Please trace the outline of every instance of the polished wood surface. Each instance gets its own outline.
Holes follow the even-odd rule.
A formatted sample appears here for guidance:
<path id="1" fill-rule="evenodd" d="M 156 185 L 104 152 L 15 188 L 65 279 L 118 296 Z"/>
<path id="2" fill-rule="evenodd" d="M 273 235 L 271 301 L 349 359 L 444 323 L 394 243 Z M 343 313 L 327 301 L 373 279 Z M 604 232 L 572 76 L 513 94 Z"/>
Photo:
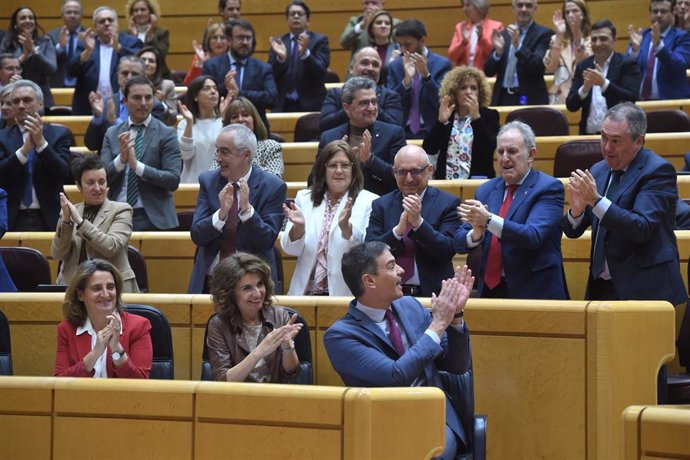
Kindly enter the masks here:
<path id="1" fill-rule="evenodd" d="M 690 458 L 690 406 L 672 406 L 630 406 L 624 412 L 622 418 L 624 437 L 624 450 L 622 458 L 626 460 L 661 459 L 685 459 Z"/>

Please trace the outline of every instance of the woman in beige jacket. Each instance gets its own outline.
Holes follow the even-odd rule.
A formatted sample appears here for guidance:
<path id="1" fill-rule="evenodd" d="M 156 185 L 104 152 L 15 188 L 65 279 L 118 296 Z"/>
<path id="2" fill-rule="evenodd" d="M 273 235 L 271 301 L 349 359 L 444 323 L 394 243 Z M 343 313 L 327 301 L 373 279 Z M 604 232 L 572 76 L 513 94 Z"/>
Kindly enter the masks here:
<path id="1" fill-rule="evenodd" d="M 51 246 L 51 255 L 62 263 L 55 283 L 64 285 L 68 284 L 80 263 L 88 259 L 99 258 L 109 261 L 120 271 L 123 281 L 123 292 L 139 292 L 134 273 L 128 262 L 127 249 L 133 226 L 132 222 L 133 214 L 132 208 L 126 203 L 112 202 L 107 199 L 107 177 L 104 165 L 95 155 L 73 161 L 72 169 L 78 188 L 83 196 L 83 202 L 76 205 L 72 204 L 64 194 L 60 194 L 62 211 Z"/>

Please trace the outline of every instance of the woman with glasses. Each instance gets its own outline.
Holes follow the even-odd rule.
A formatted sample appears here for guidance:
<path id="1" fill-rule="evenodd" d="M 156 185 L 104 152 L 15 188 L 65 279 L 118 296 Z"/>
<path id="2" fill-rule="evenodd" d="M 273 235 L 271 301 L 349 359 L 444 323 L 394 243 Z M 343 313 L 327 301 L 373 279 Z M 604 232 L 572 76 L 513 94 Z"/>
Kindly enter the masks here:
<path id="1" fill-rule="evenodd" d="M 7 53 L 17 57 L 21 68 L 22 78 L 35 82 L 42 90 L 46 112 L 53 106 L 54 102 L 49 83 L 50 78 L 57 70 L 57 62 L 55 45 L 50 37 L 44 35 L 33 10 L 27 6 L 21 6 L 12 13 L 6 35 L 0 43 L 0 53 Z"/>
<path id="2" fill-rule="evenodd" d="M 310 189 L 299 191 L 295 200 L 289 207 L 284 205 L 284 209 L 288 222 L 281 238 L 281 246 L 286 253 L 297 257 L 297 262 L 290 285 L 288 295 L 314 295 L 353 296 L 343 279 L 340 267 L 342 256 L 351 246 L 364 241 L 373 200 L 379 196 L 363 189 L 363 177 L 358 158 L 346 141 L 336 140 L 325 146 L 318 154 L 314 168 L 314 180 Z"/>
<path id="3" fill-rule="evenodd" d="M 441 101 L 437 120 L 424 140 L 422 146 L 436 164 L 434 179 L 445 179 L 492 178 L 496 176 L 493 166 L 493 154 L 496 147 L 496 138 L 499 128 L 499 115 L 497 111 L 486 106 L 491 102 L 487 79 L 481 71 L 471 67 L 461 66 L 453 69 L 444 76 L 439 93 Z"/>
<path id="4" fill-rule="evenodd" d="M 184 79 L 184 84 L 188 85 L 197 77 L 202 74 L 203 65 L 206 60 L 213 57 L 227 53 L 229 45 L 225 32 L 225 24 L 215 23 L 208 26 L 205 31 L 201 47 L 196 40 L 193 40 L 192 45 L 194 53 L 192 64 L 187 74 Z"/>

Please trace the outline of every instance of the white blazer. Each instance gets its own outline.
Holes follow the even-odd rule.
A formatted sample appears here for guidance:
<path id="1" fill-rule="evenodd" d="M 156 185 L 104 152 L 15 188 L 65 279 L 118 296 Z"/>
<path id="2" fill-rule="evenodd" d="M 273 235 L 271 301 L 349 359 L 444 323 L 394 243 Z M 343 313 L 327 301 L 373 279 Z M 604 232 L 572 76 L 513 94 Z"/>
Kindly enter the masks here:
<path id="1" fill-rule="evenodd" d="M 295 201 L 296 205 L 301 209 L 305 217 L 305 232 L 301 239 L 290 241 L 289 234 L 293 224 L 288 221 L 281 238 L 281 245 L 284 252 L 298 257 L 289 290 L 287 295 L 303 295 L 316 260 L 317 244 L 325 215 L 326 199 L 315 209 L 311 197 L 311 191 L 307 189 L 298 191 Z M 352 234 L 349 240 L 344 239 L 338 226 L 338 218 L 347 200 L 348 194 L 344 196 L 336 210 L 330 226 L 328 249 L 328 277 L 329 295 L 334 296 L 353 296 L 344 281 L 341 270 L 341 261 L 344 253 L 353 245 L 364 242 L 373 202 L 379 196 L 363 189 L 358 195 L 353 206 L 350 221 L 352 228 Z"/>

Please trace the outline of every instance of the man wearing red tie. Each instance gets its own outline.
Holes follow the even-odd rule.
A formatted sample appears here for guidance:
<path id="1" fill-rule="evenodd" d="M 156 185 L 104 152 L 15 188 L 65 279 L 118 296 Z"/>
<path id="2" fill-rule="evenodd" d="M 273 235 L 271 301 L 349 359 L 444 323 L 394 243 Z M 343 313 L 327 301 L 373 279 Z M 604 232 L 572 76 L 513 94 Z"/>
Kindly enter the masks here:
<path id="1" fill-rule="evenodd" d="M 254 254 L 264 258 L 272 268 L 273 280 L 277 282 L 277 268 L 273 247 L 281 227 L 284 215 L 282 207 L 286 197 L 286 184 L 279 178 L 252 165 L 257 143 L 254 133 L 244 125 L 232 124 L 223 128 L 216 141 L 216 159 L 220 168 L 202 173 L 199 177 L 200 188 L 191 230 L 191 238 L 198 247 L 188 291 L 192 293 L 208 292 L 207 277 L 221 258 L 238 251 Z M 277 285 L 276 293 L 282 292 Z"/>
<path id="2" fill-rule="evenodd" d="M 568 294 L 562 262 L 560 225 L 564 202 L 564 188 L 560 181 L 540 171 L 531 168 L 536 154 L 535 136 L 530 126 L 516 120 L 503 126 L 497 135 L 497 156 L 502 175 L 480 185 L 473 200 L 465 200 L 458 210 L 463 223 L 455 235 L 454 243 L 455 249 L 459 254 L 481 249 L 481 264 L 477 274 L 480 297 L 507 298 L 568 299 Z"/>

